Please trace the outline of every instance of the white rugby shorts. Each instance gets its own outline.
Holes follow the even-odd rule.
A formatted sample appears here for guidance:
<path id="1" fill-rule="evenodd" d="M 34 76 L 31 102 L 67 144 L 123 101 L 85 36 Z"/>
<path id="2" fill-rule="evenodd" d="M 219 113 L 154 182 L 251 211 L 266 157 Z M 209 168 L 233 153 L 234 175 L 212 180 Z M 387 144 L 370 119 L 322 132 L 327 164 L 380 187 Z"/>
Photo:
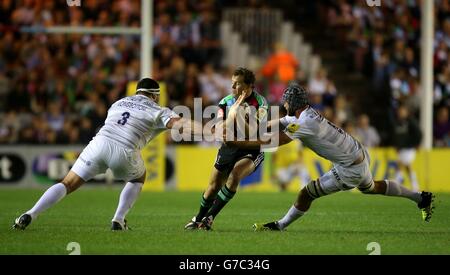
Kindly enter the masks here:
<path id="1" fill-rule="evenodd" d="M 324 194 L 319 195 L 325 195 L 341 191 L 352 189 L 356 187 L 363 189 L 374 188 L 370 186 L 373 184 L 373 178 L 370 169 L 370 157 L 367 151 L 363 148 L 364 159 L 361 163 L 347 167 L 345 167 L 338 165 L 334 165 L 332 169 L 320 177 L 319 180 L 320 189 L 319 192 Z"/>
<path id="2" fill-rule="evenodd" d="M 121 180 L 127 181 L 139 178 L 145 173 L 145 167 L 139 150 L 126 148 L 105 137 L 100 136 L 96 136 L 84 149 L 76 161 L 71 170 L 74 172 L 84 180 L 87 181 L 99 174 L 104 173 L 109 168 L 112 170 L 115 178 Z"/>

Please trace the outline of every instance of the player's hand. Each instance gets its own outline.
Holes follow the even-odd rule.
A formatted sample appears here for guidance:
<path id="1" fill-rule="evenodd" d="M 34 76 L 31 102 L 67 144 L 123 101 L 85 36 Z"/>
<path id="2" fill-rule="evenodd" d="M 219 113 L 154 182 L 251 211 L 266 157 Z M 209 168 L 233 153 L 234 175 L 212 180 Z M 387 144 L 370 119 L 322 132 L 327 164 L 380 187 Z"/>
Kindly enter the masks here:
<path id="1" fill-rule="evenodd" d="M 231 107 L 228 115 L 232 117 L 235 117 L 237 113 L 238 109 L 242 104 L 244 101 L 246 95 L 244 94 L 246 93 L 242 93 L 238 98 L 234 104 Z"/>
<path id="2" fill-rule="evenodd" d="M 246 94 L 244 91 L 238 98 L 234 104 L 234 105 L 238 104 L 236 105 L 241 105 L 243 102 L 246 96 Z"/>
<path id="3" fill-rule="evenodd" d="M 227 134 L 224 132 L 222 136 L 222 142 L 227 145 L 232 145 L 233 139 L 232 137 L 228 137 L 227 138 Z M 229 139 L 231 138 L 231 140 Z"/>

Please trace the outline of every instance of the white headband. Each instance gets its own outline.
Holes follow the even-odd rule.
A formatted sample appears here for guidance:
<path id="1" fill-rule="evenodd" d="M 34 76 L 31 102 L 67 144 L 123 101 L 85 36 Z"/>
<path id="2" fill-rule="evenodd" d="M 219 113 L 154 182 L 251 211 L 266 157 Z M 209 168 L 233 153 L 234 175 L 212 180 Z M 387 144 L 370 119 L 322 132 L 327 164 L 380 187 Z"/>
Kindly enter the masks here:
<path id="1" fill-rule="evenodd" d="M 154 94 L 160 94 L 160 90 L 159 88 L 157 89 L 150 89 L 141 88 L 137 89 L 137 92 L 144 92 Z"/>

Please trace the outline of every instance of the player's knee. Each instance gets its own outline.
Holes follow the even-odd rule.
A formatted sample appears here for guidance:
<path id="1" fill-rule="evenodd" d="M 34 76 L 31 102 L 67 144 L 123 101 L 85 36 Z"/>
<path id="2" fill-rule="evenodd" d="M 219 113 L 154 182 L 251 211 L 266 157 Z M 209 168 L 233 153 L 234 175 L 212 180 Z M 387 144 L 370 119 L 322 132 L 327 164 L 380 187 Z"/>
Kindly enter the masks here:
<path id="1" fill-rule="evenodd" d="M 380 181 L 373 181 L 371 184 L 370 188 L 368 188 L 366 192 L 364 192 L 359 188 L 361 192 L 362 192 L 366 194 L 386 194 L 387 186 L 387 182 L 386 180 L 382 180 Z"/>
<path id="2" fill-rule="evenodd" d="M 132 182 L 138 182 L 143 184 L 145 183 L 146 175 L 146 171 L 144 171 L 143 175 L 140 177 L 136 179 L 129 181 Z"/>
<path id="3" fill-rule="evenodd" d="M 64 179 L 62 182 L 62 184 L 64 184 L 66 188 L 67 194 L 68 194 L 74 191 L 79 188 L 82 184 L 74 180 L 68 180 Z"/>
<path id="4" fill-rule="evenodd" d="M 61 183 L 65 186 L 66 190 L 66 194 L 68 194 L 72 192 L 73 191 L 70 184 L 65 182 L 63 181 L 65 180 L 61 181 Z"/>
<path id="5" fill-rule="evenodd" d="M 359 186 L 357 187 L 359 191 L 365 194 L 374 194 L 378 193 L 377 187 L 374 183 L 373 181 L 367 185 Z"/>
<path id="6" fill-rule="evenodd" d="M 303 200 L 311 200 L 311 201 L 315 199 L 315 198 L 310 195 L 306 187 L 305 187 L 300 191 L 300 195 L 299 197 Z"/>
<path id="7" fill-rule="evenodd" d="M 83 179 L 75 173 L 71 171 L 66 175 L 66 177 L 60 182 L 65 185 L 67 191 L 67 195 L 68 194 L 74 191 L 86 182 Z"/>
<path id="8" fill-rule="evenodd" d="M 322 189 L 322 188 L 320 185 L 318 180 L 312 180 L 303 188 L 301 192 L 303 192 L 309 196 L 310 198 L 314 199 L 327 195 Z"/>

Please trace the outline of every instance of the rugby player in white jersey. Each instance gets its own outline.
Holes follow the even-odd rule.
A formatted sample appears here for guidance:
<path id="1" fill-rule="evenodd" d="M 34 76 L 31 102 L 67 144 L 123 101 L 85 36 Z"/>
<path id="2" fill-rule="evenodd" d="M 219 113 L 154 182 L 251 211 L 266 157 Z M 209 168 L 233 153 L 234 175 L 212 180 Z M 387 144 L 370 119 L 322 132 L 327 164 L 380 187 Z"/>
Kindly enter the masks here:
<path id="1" fill-rule="evenodd" d="M 125 217 L 138 197 L 146 178 L 146 172 L 140 151 L 145 145 L 160 133 L 182 123 L 183 127 L 194 133 L 194 128 L 201 133 L 202 125 L 194 125 L 195 122 L 181 118 L 171 110 L 158 105 L 160 90 L 158 83 L 150 78 L 143 78 L 138 83 L 135 95 L 123 98 L 115 102 L 109 109 L 104 125 L 79 156 L 72 168 L 60 183 L 55 184 L 46 191 L 32 208 L 16 219 L 13 225 L 15 229 L 25 229 L 38 215 L 58 202 L 63 198 L 97 175 L 105 172 L 108 167 L 112 170 L 116 179 L 123 179 L 126 183 L 120 195 L 118 207 L 112 220 L 112 230 L 124 230 L 129 229 Z"/>
<path id="2" fill-rule="evenodd" d="M 415 202 L 422 211 L 423 220 L 429 221 L 433 211 L 433 194 L 429 192 L 415 192 L 411 191 L 395 181 L 389 180 L 374 181 L 369 168 L 370 157 L 366 149 L 353 137 L 326 119 L 308 104 L 308 95 L 304 88 L 293 82 L 285 89 L 283 97 L 283 104 L 289 114 L 279 120 L 280 128 L 285 130 L 275 133 L 271 133 L 272 138 L 279 138 L 279 145 L 287 144 L 294 139 L 298 139 L 317 154 L 333 163 L 333 168 L 316 180 L 311 181 L 300 191 L 294 204 L 280 220 L 262 224 L 253 224 L 255 230 L 283 230 L 290 224 L 305 214 L 314 200 L 320 197 L 341 191 L 357 188 L 364 194 L 377 194 L 407 198 Z M 226 143 L 244 148 L 259 147 L 270 142 L 258 140 L 256 141 L 226 141 Z M 241 104 L 238 100 L 235 104 Z M 269 123 L 277 123 L 276 120 Z"/>

